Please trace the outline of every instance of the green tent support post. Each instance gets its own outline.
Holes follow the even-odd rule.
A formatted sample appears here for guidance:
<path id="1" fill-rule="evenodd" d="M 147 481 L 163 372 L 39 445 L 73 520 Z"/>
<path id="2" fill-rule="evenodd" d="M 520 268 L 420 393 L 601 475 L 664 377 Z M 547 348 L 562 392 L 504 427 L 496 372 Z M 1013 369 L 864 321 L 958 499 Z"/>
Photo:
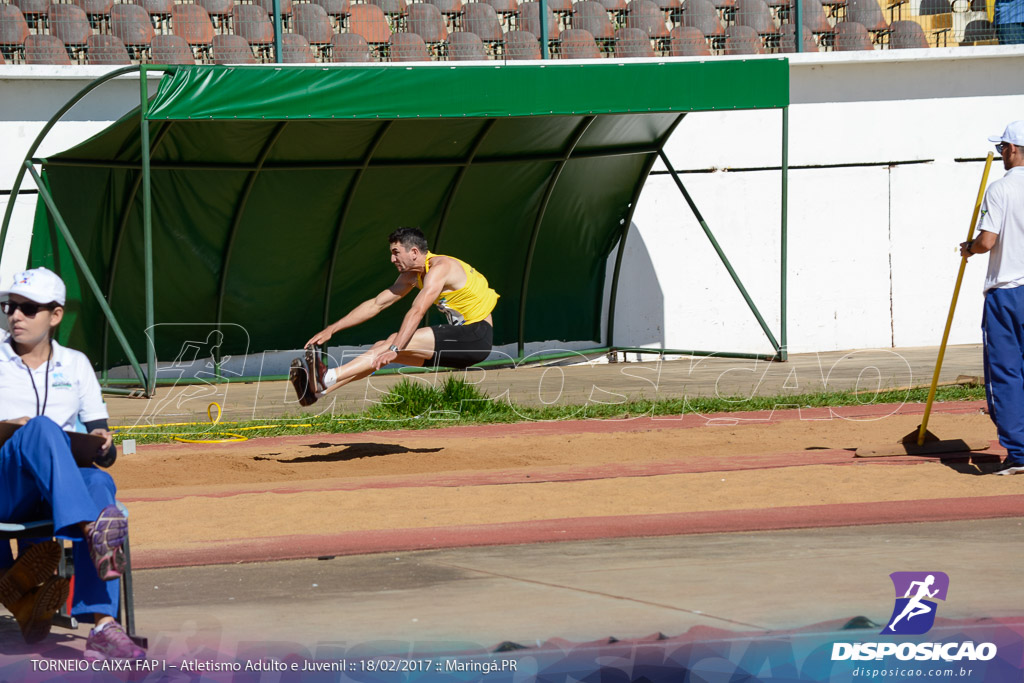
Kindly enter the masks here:
<path id="1" fill-rule="evenodd" d="M 257 158 L 256 168 L 249 173 L 235 209 L 228 235 L 227 241 L 223 255 L 216 308 L 216 331 L 220 334 L 223 321 L 224 301 L 227 285 L 231 259 L 238 231 L 250 196 L 264 164 L 283 132 L 288 122 L 284 121 L 277 124 L 272 130 Z M 214 377 L 221 380 L 221 345 L 217 344 L 214 348 Z"/>
<path id="2" fill-rule="evenodd" d="M 788 153 L 789 111 L 788 106 L 782 108 L 781 192 L 780 261 L 780 345 L 778 349 L 779 360 L 784 362 L 788 360 L 787 307 L 788 238 Z M 799 27 L 799 13 L 797 21 Z"/>
<path id="3" fill-rule="evenodd" d="M 617 295 L 624 252 L 627 237 L 640 196 L 658 155 L 687 114 L 682 112 L 669 127 L 657 144 L 657 149 L 652 151 L 632 195 L 628 213 L 624 220 L 620 235 L 612 279 L 609 304 L 606 338 L 607 345 L 614 349 L 614 320 L 617 303 Z"/>
<path id="4" fill-rule="evenodd" d="M 437 230 L 433 238 L 434 249 L 440 254 L 441 237 L 449 216 L 452 205 L 466 174 L 472 165 L 479 150 L 496 123 L 496 119 L 492 118 L 485 122 L 473 143 L 466 157 L 465 162 L 460 168 L 451 185 L 439 218 Z"/>
<path id="5" fill-rule="evenodd" d="M 548 7 L 547 0 L 538 0 L 539 12 L 541 51 L 541 56 L 542 60 L 546 60 L 550 59 L 550 49 L 548 37 L 547 14 Z"/>
<path id="6" fill-rule="evenodd" d="M 142 176 L 140 168 L 133 181 L 122 210 L 117 230 L 106 283 L 106 298 L 109 303 L 113 303 L 115 279 L 123 243 L 131 211 L 142 184 Z M 108 377 L 108 350 L 110 326 L 104 324 L 102 342 L 101 383 L 107 382 Z M 151 154 L 158 148 L 175 122 L 166 122 L 152 139 Z"/>
<path id="7" fill-rule="evenodd" d="M 678 174 L 663 151 L 659 155 L 702 228 L 739 291 L 775 350 L 779 352 L 780 346 L 731 264 L 690 195 L 681 181 Z"/>
<path id="8" fill-rule="evenodd" d="M 85 278 L 88 285 L 114 330 L 114 332 L 130 360 L 131 364 L 139 379 L 147 388 L 149 384 L 123 332 L 90 270 L 87 263 L 45 184 L 30 161 L 26 159 L 25 166 L 39 189 L 39 195 L 45 204 L 67 245 L 77 265 Z M 145 396 L 150 397 L 153 392 L 148 392 Z"/>
<path id="9" fill-rule="evenodd" d="M 274 33 L 274 59 L 275 63 L 284 63 L 282 47 L 282 25 L 281 4 L 280 0 L 273 0 L 272 4 Z"/>
<path id="10" fill-rule="evenodd" d="M 521 288 L 518 317 L 518 356 L 523 358 L 525 349 L 525 336 L 526 304 L 530 277 L 535 250 L 540 231 L 549 202 L 559 178 L 566 164 L 572 156 L 576 146 L 592 123 L 596 120 L 597 116 L 587 116 L 577 126 L 565 148 L 557 166 L 553 169 L 542 199 L 539 205 L 526 255 Z M 545 8 L 541 7 L 542 13 Z"/>
<path id="11" fill-rule="evenodd" d="M 330 318 L 330 304 L 335 270 L 340 253 L 340 249 L 343 231 L 352 203 L 362 179 L 370 165 L 375 154 L 394 121 L 385 121 L 379 127 L 367 147 L 366 152 L 354 176 L 351 180 L 341 207 L 339 211 L 331 247 L 331 259 L 326 275 L 323 314 L 323 328 L 332 322 Z"/>
<path id="12" fill-rule="evenodd" d="M 147 353 L 146 397 L 154 396 L 155 391 L 156 370 L 153 259 L 151 169 L 149 123 L 147 118 L 148 94 L 146 79 L 147 67 L 143 64 L 140 68 L 140 134 L 142 158 L 143 224 L 144 232 L 144 263 Z"/>

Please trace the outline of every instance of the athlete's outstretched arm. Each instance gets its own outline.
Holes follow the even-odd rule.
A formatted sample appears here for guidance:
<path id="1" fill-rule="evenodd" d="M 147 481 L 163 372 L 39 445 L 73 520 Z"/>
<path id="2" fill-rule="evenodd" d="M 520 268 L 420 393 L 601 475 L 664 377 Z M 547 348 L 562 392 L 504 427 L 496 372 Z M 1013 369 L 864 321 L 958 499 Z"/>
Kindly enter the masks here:
<path id="1" fill-rule="evenodd" d="M 421 290 L 414 300 L 410 309 L 405 316 L 393 343 L 399 350 L 405 349 L 429 308 L 441 293 L 451 268 L 452 264 L 447 261 L 432 267 L 423 279 L 423 285 Z M 378 355 L 374 360 L 373 365 L 375 370 L 380 368 L 396 359 L 398 354 L 390 349 Z"/>
<path id="2" fill-rule="evenodd" d="M 325 344 L 336 332 L 356 326 L 372 318 L 407 294 L 415 286 L 416 274 L 402 273 L 391 287 L 384 290 L 375 297 L 361 303 L 340 319 L 312 337 L 304 346 L 308 347 L 315 344 Z"/>

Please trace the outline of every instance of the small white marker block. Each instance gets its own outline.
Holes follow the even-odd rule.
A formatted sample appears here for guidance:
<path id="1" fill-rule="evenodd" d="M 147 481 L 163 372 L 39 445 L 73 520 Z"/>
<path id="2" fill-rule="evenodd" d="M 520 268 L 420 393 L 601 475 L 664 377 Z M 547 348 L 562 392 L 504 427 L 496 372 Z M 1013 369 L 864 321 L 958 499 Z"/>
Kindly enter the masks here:
<path id="1" fill-rule="evenodd" d="M 132 439 L 128 439 L 122 441 L 121 445 L 123 454 L 127 455 L 136 453 L 136 440 Z"/>

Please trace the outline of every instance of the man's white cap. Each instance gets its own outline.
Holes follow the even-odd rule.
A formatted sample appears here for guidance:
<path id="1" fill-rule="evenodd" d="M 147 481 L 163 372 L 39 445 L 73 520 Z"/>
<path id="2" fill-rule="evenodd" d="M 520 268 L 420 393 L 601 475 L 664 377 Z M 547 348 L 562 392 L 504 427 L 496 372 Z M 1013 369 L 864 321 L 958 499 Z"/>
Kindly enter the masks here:
<path id="1" fill-rule="evenodd" d="M 996 143 L 1007 142 L 1016 146 L 1024 146 L 1024 120 L 1020 120 L 1009 123 L 1001 136 L 993 136 L 988 138 L 990 142 Z"/>
<path id="2" fill-rule="evenodd" d="M 66 287 L 60 277 L 51 271 L 43 267 L 16 273 L 10 286 L 0 292 L 0 297 L 5 297 L 11 294 L 19 295 L 37 303 L 46 304 L 53 302 L 63 306 L 66 299 Z"/>

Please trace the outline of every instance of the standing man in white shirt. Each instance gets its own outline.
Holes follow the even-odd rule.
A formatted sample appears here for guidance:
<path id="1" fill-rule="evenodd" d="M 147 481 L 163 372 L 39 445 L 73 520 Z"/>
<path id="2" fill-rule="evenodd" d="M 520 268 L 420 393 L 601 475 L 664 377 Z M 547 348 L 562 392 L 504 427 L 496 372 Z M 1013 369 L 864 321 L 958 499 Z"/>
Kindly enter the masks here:
<path id="1" fill-rule="evenodd" d="M 985 298 L 982 321 L 986 391 L 990 416 L 997 428 L 1000 444 L 1007 449 L 1007 458 L 994 473 L 1001 475 L 1024 474 L 1024 160 L 1024 119 L 1009 124 L 1001 136 L 990 137 L 1002 159 L 1006 174 L 987 188 L 980 213 L 977 238 L 960 244 L 963 257 L 989 252 L 988 270 L 984 286 Z"/>
<path id="2" fill-rule="evenodd" d="M 52 337 L 63 316 L 67 288 L 59 277 L 43 267 L 17 273 L 9 287 L 0 292 L 0 309 L 6 315 L 9 331 L 0 333 L 0 420 L 21 425 L 0 448 L 0 520 L 17 522 L 52 516 L 56 536 L 75 540 L 75 584 L 72 614 L 82 622 L 96 622 L 86 641 L 86 659 L 140 659 L 146 652 L 134 644 L 116 620 L 120 577 L 125 567 L 123 545 L 127 532 L 127 521 L 116 505 L 114 479 L 96 467 L 79 467 L 72 455 L 68 433 L 79 419 L 91 433 L 106 439 L 98 458 L 111 465 L 112 438 L 107 425 L 108 416 L 93 369 L 84 354 L 61 346 Z M 56 544 L 48 541 L 39 549 L 20 547 L 18 561 L 13 564 L 9 546 L 0 549 L 0 568 L 9 567 L 0 578 L 0 600 L 15 616 L 27 641 L 39 640 L 47 635 L 56 597 L 67 596 L 67 587 L 52 579 L 59 555 L 50 551 Z"/>

